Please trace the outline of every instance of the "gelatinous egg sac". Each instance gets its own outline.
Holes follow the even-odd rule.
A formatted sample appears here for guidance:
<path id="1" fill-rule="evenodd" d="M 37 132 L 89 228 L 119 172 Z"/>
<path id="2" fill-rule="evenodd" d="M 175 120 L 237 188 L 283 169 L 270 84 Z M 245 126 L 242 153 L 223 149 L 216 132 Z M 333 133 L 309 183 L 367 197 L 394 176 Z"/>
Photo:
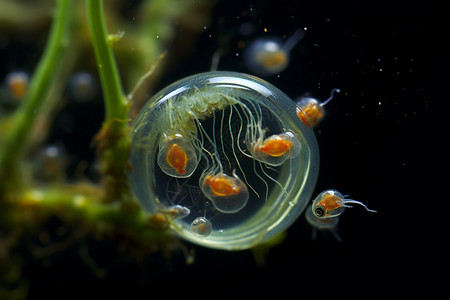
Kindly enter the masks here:
<path id="1" fill-rule="evenodd" d="M 143 108 L 133 125 L 131 160 L 133 166 L 132 179 L 133 190 L 145 210 L 152 212 L 162 212 L 172 218 L 172 228 L 182 237 L 199 244 L 215 248 L 232 249 L 248 248 L 284 229 L 296 219 L 308 202 L 317 177 L 317 147 L 313 132 L 302 123 L 297 116 L 295 103 L 279 90 L 263 80 L 244 74 L 228 72 L 211 72 L 192 76 L 171 85 L 154 96 Z"/>

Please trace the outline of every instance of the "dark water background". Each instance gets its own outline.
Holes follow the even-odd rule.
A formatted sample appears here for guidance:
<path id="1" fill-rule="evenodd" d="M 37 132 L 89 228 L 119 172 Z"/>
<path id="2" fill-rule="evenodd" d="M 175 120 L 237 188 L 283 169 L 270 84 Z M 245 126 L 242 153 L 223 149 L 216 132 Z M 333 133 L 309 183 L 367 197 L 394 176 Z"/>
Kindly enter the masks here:
<path id="1" fill-rule="evenodd" d="M 311 230 L 302 216 L 289 230 L 285 242 L 269 252 L 265 268 L 256 267 L 249 252 L 231 253 L 198 248 L 196 263 L 190 267 L 176 268 L 160 280 L 170 289 L 174 284 L 201 297 L 215 296 L 202 290 L 214 288 L 219 295 L 240 296 L 245 289 L 250 295 L 264 296 L 268 293 L 283 297 L 334 299 L 426 295 L 449 295 L 448 231 L 442 232 L 449 220 L 435 193 L 447 185 L 439 185 L 438 165 L 448 167 L 446 155 L 440 156 L 437 139 L 448 137 L 434 120 L 437 112 L 446 101 L 438 90 L 443 78 L 437 75 L 448 33 L 442 18 L 443 3 L 430 2 L 423 4 L 401 1 L 245 1 L 237 3 L 220 2 L 215 11 L 217 23 L 200 39 L 192 57 L 173 77 L 179 76 L 181 69 L 187 75 L 206 70 L 209 64 L 201 58 L 213 54 L 216 46 L 207 35 L 230 31 L 244 22 L 253 22 L 257 32 L 253 36 L 261 35 L 265 26 L 270 34 L 287 37 L 298 28 L 306 28 L 304 39 L 292 50 L 292 62 L 280 76 L 264 77 L 294 99 L 307 92 L 320 99 L 326 99 L 331 89 L 338 86 L 343 92 L 325 107 L 328 115 L 316 130 L 321 154 L 320 174 L 315 194 L 331 187 L 362 201 L 379 213 L 372 214 L 359 207 L 346 211 L 340 220 L 339 233 L 343 241 L 339 243 L 330 235 L 311 241 Z M 218 69 L 248 72 L 242 62 L 242 52 L 231 45 L 229 51 L 222 59 Z M 243 36 L 231 38 L 231 44 Z M 436 216 L 437 210 L 444 214 Z"/>
<path id="2" fill-rule="evenodd" d="M 201 290 L 212 287 L 219 291 L 234 296 L 242 295 L 242 288 L 251 294 L 262 296 L 268 293 L 278 296 L 294 295 L 299 298 L 337 299 L 382 297 L 386 296 L 443 295 L 449 293 L 448 233 L 442 231 L 449 224 L 444 208 L 438 204 L 436 193 L 447 185 L 439 185 L 438 165 L 448 167 L 446 155 L 440 156 L 437 139 L 445 138 L 444 128 L 435 123 L 436 113 L 445 102 L 438 89 L 443 79 L 437 76 L 448 32 L 440 15 L 444 6 L 434 2 L 419 5 L 403 1 L 268 1 L 260 2 L 246 1 L 237 3 L 220 2 L 215 11 L 217 22 L 200 40 L 191 59 L 179 70 L 185 70 L 186 75 L 208 69 L 208 62 L 200 63 L 204 56 L 215 51 L 215 45 L 211 45 L 208 33 L 223 32 L 245 22 L 253 22 L 259 34 L 266 27 L 271 35 L 290 35 L 297 28 L 306 28 L 305 37 L 292 52 L 292 60 L 288 69 L 279 75 L 265 78 L 293 98 L 307 92 L 320 99 L 327 99 L 330 89 L 337 87 L 343 91 L 326 107 L 328 115 L 316 130 L 321 154 L 320 174 L 315 194 L 331 187 L 362 201 L 379 213 L 372 214 L 359 207 L 346 211 L 340 220 L 339 233 L 343 241 L 339 243 L 330 236 L 319 235 L 316 241 L 311 241 L 311 230 L 302 216 L 289 230 L 285 242 L 269 252 L 265 268 L 256 267 L 249 252 L 231 253 L 198 248 L 196 265 L 175 269 L 160 281 L 170 280 L 167 289 L 174 284 L 204 297 L 214 295 Z M 240 50 L 232 47 L 229 52 L 221 61 L 219 69 L 246 72 Z M 437 217 L 437 210 L 444 214 Z"/>
<path id="3" fill-rule="evenodd" d="M 285 297 L 331 299 L 430 296 L 449 296 L 449 276 L 448 201 L 445 190 L 448 184 L 448 162 L 445 149 L 448 135 L 443 124 L 446 117 L 439 113 L 448 102 L 447 95 L 442 88 L 446 83 L 437 72 L 444 69 L 445 42 L 449 34 L 443 1 L 420 3 L 401 1 L 244 1 L 219 1 L 214 10 L 212 23 L 199 38 L 189 56 L 163 78 L 162 87 L 186 76 L 209 70 L 212 55 L 222 44 L 227 45 L 218 70 L 248 72 L 243 63 L 243 51 L 236 46 L 238 41 L 248 42 L 263 35 L 290 36 L 297 28 L 306 28 L 304 39 L 294 48 L 288 69 L 280 74 L 264 78 L 293 98 L 309 93 L 319 99 L 326 99 L 331 89 L 336 87 L 342 90 L 326 107 L 327 117 L 316 130 L 321 156 L 320 174 L 314 195 L 331 187 L 362 202 L 379 213 L 372 214 L 359 207 L 347 210 L 341 218 L 338 231 L 343 242 L 339 243 L 331 236 L 319 234 L 316 240 L 311 240 L 311 229 L 302 216 L 289 230 L 286 240 L 267 254 L 265 267 L 257 266 L 250 251 L 226 252 L 188 245 L 196 250 L 196 262 L 188 267 L 180 254 L 169 260 L 160 257 L 138 267 L 134 264 L 117 266 L 107 279 L 95 279 L 76 263 L 62 259 L 52 270 L 31 272 L 31 276 L 36 278 L 30 295 L 33 300 L 45 295 L 47 299 L 90 299 L 96 297 L 115 299 L 149 299 L 156 293 L 168 296 L 195 297 L 203 299 L 222 297 Z M 249 36 L 237 30 L 244 23 L 252 24 L 254 31 Z M 105 257 L 114 255 L 104 247 L 96 251 Z"/>

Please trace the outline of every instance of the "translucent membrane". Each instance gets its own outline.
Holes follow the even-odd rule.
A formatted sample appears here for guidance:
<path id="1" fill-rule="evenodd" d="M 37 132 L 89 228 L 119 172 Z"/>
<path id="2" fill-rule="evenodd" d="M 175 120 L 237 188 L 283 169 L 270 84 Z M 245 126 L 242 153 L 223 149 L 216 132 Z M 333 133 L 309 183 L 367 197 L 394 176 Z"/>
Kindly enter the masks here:
<path id="1" fill-rule="evenodd" d="M 133 124 L 131 158 L 133 169 L 131 174 L 133 191 L 145 210 L 152 213 L 159 212 L 165 213 L 170 217 L 173 230 L 184 239 L 207 247 L 232 250 L 250 248 L 264 241 L 285 229 L 296 220 L 310 200 L 317 178 L 319 161 L 317 143 L 313 132 L 297 116 L 295 103 L 282 92 L 270 84 L 254 76 L 230 72 L 210 72 L 192 76 L 176 82 L 162 90 L 148 101 Z"/>

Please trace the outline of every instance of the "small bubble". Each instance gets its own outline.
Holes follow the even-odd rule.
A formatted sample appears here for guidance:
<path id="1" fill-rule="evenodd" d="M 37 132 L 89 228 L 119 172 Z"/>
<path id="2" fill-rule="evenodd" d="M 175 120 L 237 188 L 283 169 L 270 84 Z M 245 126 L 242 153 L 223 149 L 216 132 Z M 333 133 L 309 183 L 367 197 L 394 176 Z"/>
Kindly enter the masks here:
<path id="1" fill-rule="evenodd" d="M 208 236 L 211 232 L 212 228 L 212 225 L 210 221 L 204 217 L 197 217 L 191 224 L 191 231 L 195 234 L 199 236 L 204 237 Z"/>

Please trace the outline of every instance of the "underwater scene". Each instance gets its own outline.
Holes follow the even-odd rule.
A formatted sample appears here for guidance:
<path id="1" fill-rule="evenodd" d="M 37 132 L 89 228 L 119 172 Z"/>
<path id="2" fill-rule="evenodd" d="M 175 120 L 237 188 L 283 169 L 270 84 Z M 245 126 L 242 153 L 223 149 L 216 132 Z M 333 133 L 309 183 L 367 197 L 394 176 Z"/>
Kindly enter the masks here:
<path id="1" fill-rule="evenodd" d="M 438 75 L 449 31 L 444 21 L 444 3 L 413 4 L 406 1 L 345 1 L 102 0 L 0 0 L 0 299 L 148 299 L 154 297 L 233 297 L 274 295 L 321 299 L 378 298 L 385 296 L 449 297 L 448 217 L 441 213 L 442 201 L 432 195 L 445 186 L 435 166 L 443 166 L 436 131 L 443 119 L 436 116 L 445 98 L 439 90 L 447 83 Z"/>

